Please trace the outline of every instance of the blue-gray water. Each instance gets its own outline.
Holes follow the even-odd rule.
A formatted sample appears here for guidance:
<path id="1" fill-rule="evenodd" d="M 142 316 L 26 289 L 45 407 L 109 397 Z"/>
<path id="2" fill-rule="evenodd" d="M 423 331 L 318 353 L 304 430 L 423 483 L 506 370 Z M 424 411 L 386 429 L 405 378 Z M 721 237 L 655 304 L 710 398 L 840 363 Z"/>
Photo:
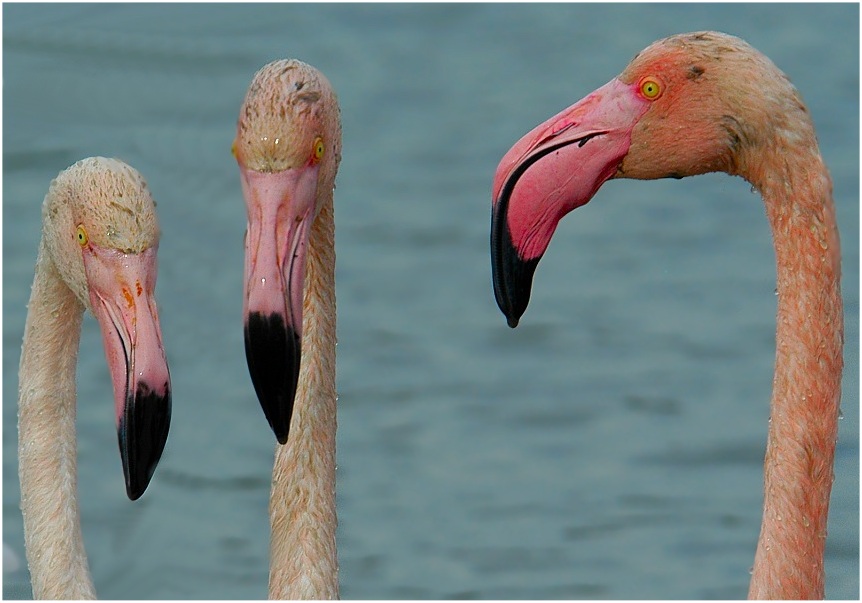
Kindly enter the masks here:
<path id="1" fill-rule="evenodd" d="M 531 305 L 517 330 L 509 330 L 492 297 L 488 240 L 491 180 L 499 158 L 525 131 L 617 75 L 635 53 L 657 38 L 684 30 L 719 29 L 744 37 L 788 73 L 809 105 L 834 182 L 841 231 L 846 309 L 846 373 L 826 559 L 828 598 L 859 597 L 858 328 L 859 8 L 854 5 L 672 5 L 146 5 L 4 5 L 3 14 L 3 542 L 23 557 L 16 455 L 16 386 L 21 337 L 38 241 L 41 203 L 51 178 L 74 161 L 91 154 L 121 157 L 144 173 L 157 200 L 163 232 L 157 293 L 174 390 L 174 417 L 164 457 L 144 498 L 133 504 L 125 496 L 113 420 L 111 386 L 95 320 L 85 320 L 78 371 L 80 492 L 84 537 L 98 594 L 107 598 L 260 598 L 266 595 L 268 552 L 267 493 L 274 443 L 247 377 L 240 323 L 245 211 L 231 146 L 239 104 L 255 70 L 275 57 L 298 57 L 321 68 L 339 92 L 344 124 L 343 160 L 336 191 L 338 308 L 338 535 L 342 596 L 350 598 L 744 598 L 761 518 L 762 467 L 774 354 L 774 255 L 761 201 L 742 180 L 714 174 L 680 181 L 609 182 L 590 204 L 564 219 L 537 273 Z M 30 596 L 26 569 L 4 574 L 4 597 Z"/>

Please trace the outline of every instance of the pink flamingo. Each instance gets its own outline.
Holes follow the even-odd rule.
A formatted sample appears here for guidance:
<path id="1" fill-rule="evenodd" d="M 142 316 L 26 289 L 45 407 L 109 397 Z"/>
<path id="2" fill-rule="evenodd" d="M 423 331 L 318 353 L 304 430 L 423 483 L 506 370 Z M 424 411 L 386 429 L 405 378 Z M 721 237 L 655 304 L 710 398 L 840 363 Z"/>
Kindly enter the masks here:
<path id="1" fill-rule="evenodd" d="M 168 433 L 171 410 L 170 377 L 163 347 L 154 294 L 159 231 L 153 199 L 141 174 L 118 160 L 90 157 L 61 172 L 51 185 L 43 203 L 43 229 L 27 316 L 19 374 L 19 472 L 26 551 L 35 598 L 93 599 L 95 595 L 81 533 L 77 496 L 76 434 L 75 430 L 76 400 L 75 377 L 83 309 L 89 308 L 100 324 L 113 386 L 119 441 L 127 493 L 133 501 L 144 493 L 162 453 Z"/>
<path id="2" fill-rule="evenodd" d="M 292 59 L 268 63 L 254 77 L 240 111 L 234 153 L 238 161 L 248 213 L 246 249 L 244 305 L 246 354 L 253 383 L 263 410 L 280 444 L 276 450 L 270 501 L 271 545 L 269 596 L 274 599 L 338 598 L 335 492 L 336 390 L 335 385 L 335 267 L 333 189 L 341 151 L 341 129 L 337 97 L 325 77 L 313 67 Z"/>
<path id="3" fill-rule="evenodd" d="M 533 273 L 563 215 L 588 202 L 608 178 L 677 178 L 718 171 L 745 178 L 762 194 L 773 235 L 777 264 L 777 349 L 766 456 L 763 518 L 749 590 L 749 598 L 824 598 L 824 552 L 839 408 L 843 337 L 843 314 L 840 290 L 840 252 L 830 176 L 820 155 L 811 118 L 796 89 L 769 59 L 736 37 L 709 31 L 672 36 L 656 42 L 637 55 L 621 75 L 529 132 L 506 153 L 496 171 L 493 188 L 491 250 L 495 297 L 510 326 L 515 328 L 528 303 Z"/>

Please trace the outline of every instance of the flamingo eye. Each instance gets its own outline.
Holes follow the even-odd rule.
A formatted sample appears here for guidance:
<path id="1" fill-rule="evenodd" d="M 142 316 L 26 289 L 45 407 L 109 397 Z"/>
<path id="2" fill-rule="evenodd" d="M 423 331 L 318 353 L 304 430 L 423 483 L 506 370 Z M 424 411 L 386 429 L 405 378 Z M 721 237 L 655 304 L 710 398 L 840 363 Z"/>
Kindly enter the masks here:
<path id="1" fill-rule="evenodd" d="M 641 81 L 640 88 L 641 93 L 647 100 L 654 100 L 660 96 L 663 89 L 661 84 L 656 78 L 648 77 Z"/>
<path id="2" fill-rule="evenodd" d="M 82 247 L 87 245 L 88 241 L 88 236 L 86 231 L 83 225 L 78 225 L 76 232 L 76 238 L 78 242 Z"/>
<path id="3" fill-rule="evenodd" d="M 313 147 L 313 160 L 316 162 L 321 160 L 324 155 L 325 151 L 325 146 L 322 137 L 317 137 L 314 142 Z"/>
<path id="4" fill-rule="evenodd" d="M 237 156 L 237 145 L 236 140 L 234 140 L 231 146 L 231 153 L 235 159 Z"/>

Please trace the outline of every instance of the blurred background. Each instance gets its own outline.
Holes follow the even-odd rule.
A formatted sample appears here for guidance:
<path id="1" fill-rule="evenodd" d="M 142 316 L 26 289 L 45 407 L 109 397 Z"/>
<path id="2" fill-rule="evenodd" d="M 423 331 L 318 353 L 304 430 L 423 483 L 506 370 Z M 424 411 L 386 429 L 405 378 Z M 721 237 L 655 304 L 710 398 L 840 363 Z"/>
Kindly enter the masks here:
<path id="1" fill-rule="evenodd" d="M 614 77 L 646 44 L 672 33 L 712 28 L 741 36 L 772 59 L 798 87 L 811 111 L 833 180 L 842 240 L 846 323 L 846 370 L 826 560 L 828 598 L 859 598 L 859 279 L 859 7 L 852 4 L 327 5 L 5 4 L 3 16 L 3 597 L 31 597 L 23 546 L 16 453 L 17 372 L 26 310 L 39 238 L 41 203 L 52 177 L 81 157 L 100 155 L 122 158 L 144 173 L 156 198 L 163 233 L 157 292 L 175 399 L 168 446 L 145 497 L 132 504 L 125 495 L 112 413 L 112 391 L 96 322 L 85 319 L 78 368 L 79 489 L 84 539 L 100 598 L 264 598 L 267 592 L 269 475 L 275 442 L 254 395 L 245 362 L 241 328 L 244 210 L 236 164 L 230 152 L 239 105 L 255 70 L 272 59 L 294 56 L 321 68 L 340 95 L 345 147 L 336 189 L 338 329 L 338 539 L 343 598 L 745 598 L 761 518 L 762 472 L 775 346 L 775 258 L 761 200 L 743 180 L 713 174 L 680 181 L 610 181 L 590 204 L 564 219 L 536 275 L 531 304 L 518 329 L 510 331 L 492 296 L 489 253 L 490 189 L 496 163 L 521 134 Z"/>

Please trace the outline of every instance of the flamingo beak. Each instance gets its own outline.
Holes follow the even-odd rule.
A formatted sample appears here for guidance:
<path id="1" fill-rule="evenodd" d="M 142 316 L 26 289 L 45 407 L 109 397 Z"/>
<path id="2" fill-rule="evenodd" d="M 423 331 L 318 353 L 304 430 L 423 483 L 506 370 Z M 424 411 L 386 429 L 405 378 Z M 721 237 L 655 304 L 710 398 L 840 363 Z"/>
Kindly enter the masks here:
<path id="1" fill-rule="evenodd" d="M 552 237 L 557 225 L 564 215 L 588 202 L 606 180 L 613 177 L 630 147 L 632 130 L 650 105 L 633 86 L 614 79 L 575 104 L 536 127 L 519 140 L 502 158 L 494 177 L 491 234 L 492 276 L 496 301 L 511 328 L 516 327 L 528 304 L 534 272 Z"/>
<path id="2" fill-rule="evenodd" d="M 265 415 L 279 443 L 286 444 L 300 371 L 304 274 L 311 222 L 314 218 L 319 164 L 311 164 L 278 172 L 258 172 L 240 165 L 242 186 L 248 212 L 248 226 L 245 243 L 244 311 L 246 356 L 253 385 Z"/>
<path id="3" fill-rule="evenodd" d="M 171 392 L 170 377 L 162 340 L 154 294 L 157 268 L 155 247 L 136 254 L 129 254 L 90 245 L 84 250 L 84 265 L 89 287 L 89 297 L 92 310 L 100 325 L 107 360 L 113 384 L 119 444 L 128 498 L 135 500 L 144 493 L 160 459 L 168 436 L 171 412 Z"/>

